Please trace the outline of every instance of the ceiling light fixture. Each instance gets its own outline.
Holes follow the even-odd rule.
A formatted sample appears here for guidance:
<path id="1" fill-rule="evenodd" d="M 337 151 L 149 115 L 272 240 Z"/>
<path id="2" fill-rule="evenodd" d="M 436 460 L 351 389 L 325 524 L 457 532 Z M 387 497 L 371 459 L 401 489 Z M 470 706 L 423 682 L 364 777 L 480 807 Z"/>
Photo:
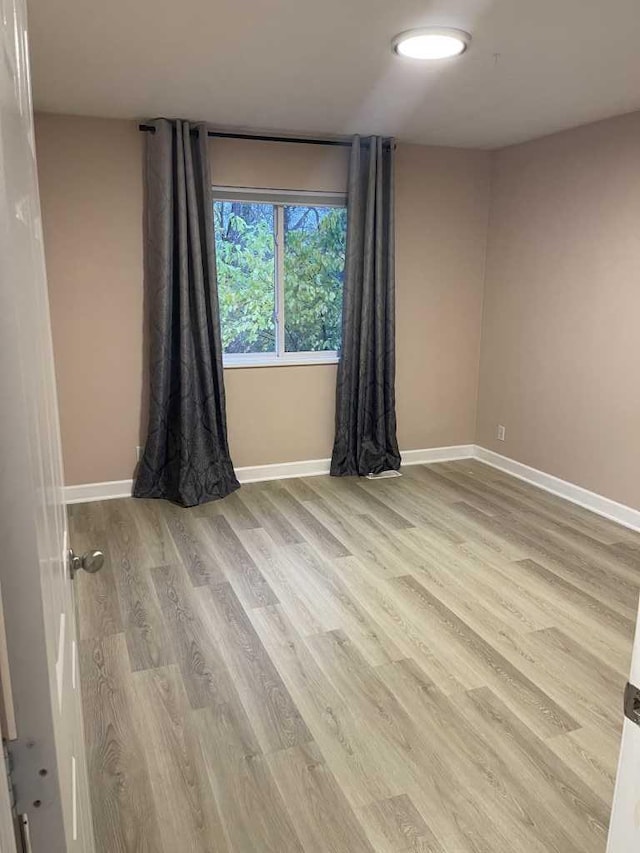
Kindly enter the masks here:
<path id="1" fill-rule="evenodd" d="M 431 27 L 406 31 L 396 36 L 392 42 L 393 51 L 402 56 L 415 59 L 432 60 L 454 57 L 463 53 L 467 48 L 471 40 L 471 34 L 459 29 Z"/>

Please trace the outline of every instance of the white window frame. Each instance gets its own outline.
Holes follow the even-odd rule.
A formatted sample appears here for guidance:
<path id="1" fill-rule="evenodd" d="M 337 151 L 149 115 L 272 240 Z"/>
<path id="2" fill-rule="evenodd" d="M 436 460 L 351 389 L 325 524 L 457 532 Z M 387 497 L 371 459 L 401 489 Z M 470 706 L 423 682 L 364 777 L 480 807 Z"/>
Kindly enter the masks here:
<path id="1" fill-rule="evenodd" d="M 347 194 L 312 191 L 300 191 L 219 186 L 214 185 L 212 189 L 214 201 L 228 201 L 269 203 L 274 206 L 274 253 L 275 319 L 276 352 L 271 353 L 223 353 L 223 367 L 228 368 L 290 366 L 296 365 L 333 364 L 339 362 L 339 353 L 334 351 L 286 352 L 284 348 L 284 205 L 347 207 Z"/>

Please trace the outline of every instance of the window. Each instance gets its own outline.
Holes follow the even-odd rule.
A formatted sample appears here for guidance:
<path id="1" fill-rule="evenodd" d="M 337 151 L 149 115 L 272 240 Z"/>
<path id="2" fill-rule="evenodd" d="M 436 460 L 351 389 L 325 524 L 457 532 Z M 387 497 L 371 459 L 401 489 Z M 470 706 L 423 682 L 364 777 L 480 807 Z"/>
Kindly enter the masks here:
<path id="1" fill-rule="evenodd" d="M 340 346 L 343 278 L 345 261 L 346 215 L 345 196 L 332 194 L 214 188 L 214 223 L 222 339 L 225 366 L 268 365 L 335 361 Z"/>

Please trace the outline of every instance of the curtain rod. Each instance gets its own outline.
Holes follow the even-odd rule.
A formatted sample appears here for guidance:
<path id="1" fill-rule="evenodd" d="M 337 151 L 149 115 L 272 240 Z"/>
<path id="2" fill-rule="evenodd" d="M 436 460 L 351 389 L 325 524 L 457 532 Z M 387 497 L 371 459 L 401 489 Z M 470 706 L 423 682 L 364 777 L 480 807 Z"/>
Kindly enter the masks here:
<path id="1" fill-rule="evenodd" d="M 346 147 L 351 147 L 351 141 L 332 139 L 293 137 L 228 132 L 218 131 L 208 131 L 207 135 L 211 137 L 273 142 L 285 142 L 299 144 L 305 144 Z M 142 132 L 146 132 L 155 133 L 156 129 L 153 125 L 144 124 L 140 124 L 138 129 Z M 385 141 L 386 146 L 391 143 Z"/>

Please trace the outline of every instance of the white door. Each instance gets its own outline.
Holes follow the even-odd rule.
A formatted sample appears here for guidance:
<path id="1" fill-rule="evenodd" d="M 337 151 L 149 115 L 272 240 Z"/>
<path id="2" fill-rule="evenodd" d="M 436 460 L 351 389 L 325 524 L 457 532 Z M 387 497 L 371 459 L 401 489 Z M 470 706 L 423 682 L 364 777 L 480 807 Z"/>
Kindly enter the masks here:
<path id="1" fill-rule="evenodd" d="M 633 652 L 630 679 L 625 696 L 625 715 L 620 754 L 608 842 L 607 853 L 639 853 L 640 849 L 640 608 L 639 610 Z"/>
<path id="2" fill-rule="evenodd" d="M 28 59 L 25 0 L 0 0 L 0 337 L 0 585 L 7 644 L 7 653 L 16 735 L 8 744 L 12 756 L 17 813 L 26 816 L 31 847 L 37 853 L 91 853 L 94 849 L 89 808 L 80 693 L 77 681 L 74 598 L 66 560 L 67 542 L 66 514 L 62 500 L 62 473 L 58 416 L 37 180 Z"/>

